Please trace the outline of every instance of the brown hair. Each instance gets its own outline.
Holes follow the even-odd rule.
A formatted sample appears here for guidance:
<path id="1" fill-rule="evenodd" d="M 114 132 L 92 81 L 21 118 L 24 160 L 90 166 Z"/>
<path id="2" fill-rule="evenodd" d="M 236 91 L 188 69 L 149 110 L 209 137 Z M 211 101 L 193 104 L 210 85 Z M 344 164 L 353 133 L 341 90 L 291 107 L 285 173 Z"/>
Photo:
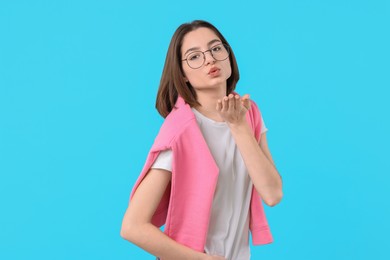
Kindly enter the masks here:
<path id="1" fill-rule="evenodd" d="M 179 26 L 175 32 L 171 40 L 167 53 L 164 67 L 161 78 L 156 100 L 156 107 L 161 116 L 165 118 L 172 110 L 179 95 L 192 107 L 196 106 L 201 104 L 197 100 L 196 93 L 190 83 L 185 81 L 184 76 L 183 77 L 181 50 L 183 39 L 187 33 L 203 27 L 211 29 L 221 40 L 225 44 L 229 45 L 227 41 L 219 31 L 211 24 L 205 21 L 200 20 L 196 20 L 190 23 L 185 23 Z M 232 71 L 231 75 L 227 80 L 227 95 L 234 90 L 239 79 L 239 73 L 237 63 L 233 52 L 230 47 L 230 53 L 229 58 Z"/>

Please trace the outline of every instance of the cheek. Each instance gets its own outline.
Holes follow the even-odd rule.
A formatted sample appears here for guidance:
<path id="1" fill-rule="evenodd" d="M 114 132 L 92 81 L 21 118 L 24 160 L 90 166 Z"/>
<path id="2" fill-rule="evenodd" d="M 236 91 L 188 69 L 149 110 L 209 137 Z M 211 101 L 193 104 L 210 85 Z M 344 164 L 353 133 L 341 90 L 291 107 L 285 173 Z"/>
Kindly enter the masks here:
<path id="1" fill-rule="evenodd" d="M 189 81 L 192 86 L 196 86 L 197 85 L 202 81 L 201 76 L 201 72 L 200 70 L 196 70 L 186 67 L 188 68 L 183 68 L 184 75 L 188 81 Z"/>
<path id="2" fill-rule="evenodd" d="M 193 72 L 187 69 L 183 69 L 184 75 L 187 80 L 190 81 L 190 84 L 192 80 L 193 81 L 195 77 L 194 78 Z"/>
<path id="3" fill-rule="evenodd" d="M 230 60 L 228 63 L 227 61 L 224 67 L 226 74 L 226 75 L 228 79 L 231 75 L 232 71 L 230 63 Z"/>
<path id="4" fill-rule="evenodd" d="M 184 66 L 182 67 L 183 75 L 187 80 L 190 80 L 191 76 L 191 72 L 188 68 L 187 66 Z"/>

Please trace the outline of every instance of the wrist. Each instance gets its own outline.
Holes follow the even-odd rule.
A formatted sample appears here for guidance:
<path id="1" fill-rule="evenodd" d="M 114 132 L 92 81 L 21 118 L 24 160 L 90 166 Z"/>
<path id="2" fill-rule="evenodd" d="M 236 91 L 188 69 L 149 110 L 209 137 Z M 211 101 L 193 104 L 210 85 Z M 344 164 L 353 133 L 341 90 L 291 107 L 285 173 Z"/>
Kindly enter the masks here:
<path id="1" fill-rule="evenodd" d="M 240 132 L 250 130 L 250 128 L 247 121 L 245 120 L 235 123 L 228 123 L 228 125 L 231 130 L 232 131 L 236 132 Z"/>

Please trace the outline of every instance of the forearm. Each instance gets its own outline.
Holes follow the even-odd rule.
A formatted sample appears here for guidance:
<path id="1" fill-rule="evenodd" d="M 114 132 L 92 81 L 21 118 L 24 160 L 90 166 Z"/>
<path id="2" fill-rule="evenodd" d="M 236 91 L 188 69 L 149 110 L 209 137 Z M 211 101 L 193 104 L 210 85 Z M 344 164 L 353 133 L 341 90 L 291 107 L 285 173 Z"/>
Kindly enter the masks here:
<path id="1" fill-rule="evenodd" d="M 268 205 L 272 206 L 277 204 L 280 200 L 282 196 L 282 182 L 279 174 L 277 170 L 270 159 L 268 159 L 264 152 L 263 152 L 254 136 L 252 131 L 247 122 L 246 121 L 239 124 L 229 124 L 233 136 L 236 142 L 238 148 L 242 156 L 250 177 L 257 191 L 265 202 Z"/>
<path id="2" fill-rule="evenodd" d="M 150 223 L 144 223 L 146 224 L 137 225 L 136 227 L 126 228 L 122 229 L 122 237 L 126 239 L 147 251 L 163 260 L 178 260 L 185 259 L 202 260 L 207 259 L 207 255 L 180 244 L 169 237 L 165 234 L 157 227 Z"/>
<path id="3" fill-rule="evenodd" d="M 154 255 L 164 260 L 187 259 L 206 259 L 206 255 L 191 249 L 178 243 L 166 235 L 161 230 L 150 222 L 171 180 L 171 172 L 160 169 L 151 169 L 137 188 L 124 215 L 121 230 L 121 236 L 125 239 L 133 243 Z"/>

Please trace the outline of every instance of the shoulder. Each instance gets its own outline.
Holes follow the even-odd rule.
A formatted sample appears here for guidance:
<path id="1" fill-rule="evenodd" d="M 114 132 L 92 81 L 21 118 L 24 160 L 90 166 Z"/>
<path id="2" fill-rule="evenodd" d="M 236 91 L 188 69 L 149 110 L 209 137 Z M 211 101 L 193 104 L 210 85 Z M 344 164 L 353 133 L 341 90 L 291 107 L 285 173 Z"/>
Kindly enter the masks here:
<path id="1" fill-rule="evenodd" d="M 260 114 L 260 110 L 257 104 L 254 100 L 250 100 L 251 104 L 251 109 L 252 109 L 256 110 L 254 111 Z"/>
<path id="2" fill-rule="evenodd" d="M 186 129 L 192 126 L 190 125 L 197 124 L 196 119 L 190 107 L 186 105 L 173 110 L 165 119 L 154 142 L 153 147 L 154 150 L 161 150 L 166 149 L 172 146 L 172 142 L 178 138 L 178 137 L 182 136 Z"/>
<path id="3" fill-rule="evenodd" d="M 251 105 L 251 106 L 247 113 L 247 118 L 254 133 L 254 135 L 257 141 L 260 141 L 261 133 L 262 122 L 261 115 L 260 111 L 255 101 L 251 100 L 250 99 Z"/>
<path id="4" fill-rule="evenodd" d="M 255 124 L 260 121 L 261 121 L 261 113 L 259 108 L 255 101 L 251 100 L 250 99 L 251 105 L 251 107 L 249 111 L 248 110 L 250 118 Z"/>

